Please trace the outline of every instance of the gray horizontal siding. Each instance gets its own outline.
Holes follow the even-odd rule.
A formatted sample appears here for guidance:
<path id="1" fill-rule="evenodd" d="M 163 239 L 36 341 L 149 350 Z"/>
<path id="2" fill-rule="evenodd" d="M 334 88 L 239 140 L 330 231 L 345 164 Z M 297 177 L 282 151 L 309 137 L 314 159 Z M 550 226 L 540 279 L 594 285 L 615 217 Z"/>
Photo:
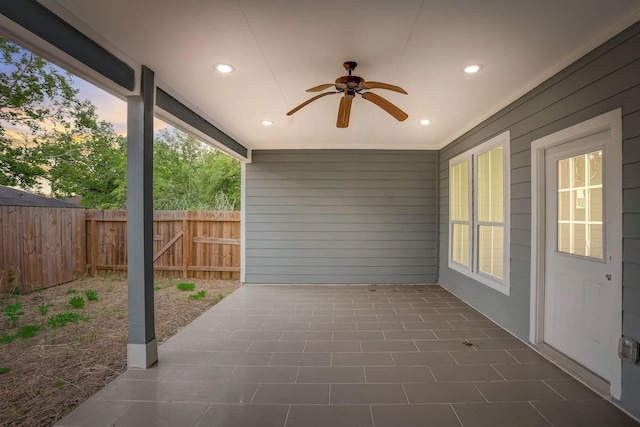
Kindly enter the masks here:
<path id="1" fill-rule="evenodd" d="M 437 240 L 438 168 L 437 153 L 424 151 L 284 150 L 253 152 L 252 163 L 247 165 L 244 198 L 246 245 L 245 280 L 249 283 L 412 283 L 435 282 L 437 277 Z"/>
<path id="2" fill-rule="evenodd" d="M 317 214 L 327 215 L 336 214 L 355 215 L 362 216 L 365 211 L 368 211 L 375 215 L 391 215 L 391 216 L 408 214 L 413 215 L 427 215 L 436 213 L 435 207 L 412 206 L 393 205 L 389 204 L 379 205 L 350 205 L 350 199 L 345 197 L 343 205 L 333 205 L 307 206 L 290 204 L 274 205 L 254 205 L 249 203 L 253 202 L 247 196 L 246 210 L 247 214 L 260 214 L 279 215 L 294 214 L 298 215 Z M 273 196 L 275 199 L 279 196 Z M 284 200 L 283 203 L 289 203 Z"/>
<path id="3" fill-rule="evenodd" d="M 440 178 L 448 176 L 448 160 L 506 130 L 511 132 L 511 263 L 511 294 L 507 296 L 492 290 L 448 268 L 448 181 L 440 179 L 439 253 L 440 257 L 439 282 L 524 340 L 528 339 L 529 323 L 531 199 L 530 145 L 531 141 L 617 108 L 623 108 L 623 201 L 624 205 L 623 240 L 623 334 L 640 341 L 640 225 L 640 139 L 640 24 L 636 24 L 593 51 L 470 131 L 442 149 L 440 153 Z M 622 407 L 640 418 L 640 366 L 624 363 L 623 368 L 623 382 Z"/>
<path id="4" fill-rule="evenodd" d="M 321 180 L 299 179 L 254 180 L 247 180 L 249 187 L 254 190 L 267 188 L 312 189 L 344 189 L 344 181 L 332 179 Z M 424 188 L 424 180 L 408 180 L 396 180 L 383 181 L 373 180 L 349 180 L 349 190 L 381 190 L 386 189 L 399 190 Z"/>
<path id="5" fill-rule="evenodd" d="M 252 240 L 252 248 L 261 249 L 328 249 L 332 250 L 347 249 L 359 250 L 372 249 L 390 249 L 394 252 L 388 252 L 388 255 L 395 254 L 397 249 L 422 249 L 435 248 L 437 244 L 434 240 L 395 241 L 387 240 L 368 240 L 364 241 L 352 240 L 337 241 L 323 240 L 286 240 L 280 239 L 278 240 Z"/>

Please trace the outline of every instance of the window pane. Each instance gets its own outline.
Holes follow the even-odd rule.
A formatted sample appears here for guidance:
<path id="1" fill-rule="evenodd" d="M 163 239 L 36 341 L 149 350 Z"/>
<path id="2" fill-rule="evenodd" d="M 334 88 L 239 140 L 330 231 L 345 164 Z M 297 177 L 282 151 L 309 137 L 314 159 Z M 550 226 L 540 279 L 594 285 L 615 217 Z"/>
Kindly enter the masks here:
<path id="1" fill-rule="evenodd" d="M 453 166 L 450 172 L 450 210 L 451 220 L 456 221 L 469 221 L 469 161 L 464 161 Z"/>
<path id="2" fill-rule="evenodd" d="M 580 155 L 570 159 L 571 161 L 573 178 L 572 183 L 572 187 L 579 187 L 584 186 L 586 181 L 585 179 L 586 173 L 584 168 L 588 166 L 585 161 L 584 155 Z"/>
<path id="3" fill-rule="evenodd" d="M 570 191 L 562 191 L 558 193 L 558 220 L 568 221 L 571 219 L 570 212 L 570 195 L 571 195 Z"/>
<path id="4" fill-rule="evenodd" d="M 602 188 L 597 188 L 588 190 L 589 198 L 589 221 L 597 221 L 602 222 L 603 215 L 602 196 Z"/>
<path id="5" fill-rule="evenodd" d="M 603 259 L 603 245 L 602 224 L 594 224 L 589 226 L 589 256 L 594 258 Z"/>
<path id="6" fill-rule="evenodd" d="M 452 224 L 452 238 L 451 242 L 452 246 L 451 250 L 453 262 L 469 267 L 469 226 L 465 224 Z"/>
<path id="7" fill-rule="evenodd" d="M 573 224 L 573 234 L 572 238 L 573 244 L 573 248 L 572 253 L 578 255 L 587 256 L 586 246 L 587 242 L 586 239 L 586 226 L 583 224 Z"/>
<path id="8" fill-rule="evenodd" d="M 602 151 L 596 151 L 588 154 L 589 164 L 589 180 L 588 185 L 602 185 L 602 167 L 603 155 Z"/>
<path id="9" fill-rule="evenodd" d="M 478 220 L 482 222 L 493 222 L 502 223 L 504 214 L 504 170 L 503 147 L 497 147 L 478 156 L 477 162 L 478 214 Z"/>
<path id="10" fill-rule="evenodd" d="M 603 259 L 603 199 L 602 178 L 603 152 L 599 150 L 560 160 L 558 164 L 558 251 L 583 256 Z"/>
<path id="11" fill-rule="evenodd" d="M 585 214 L 586 202 L 586 195 L 584 189 L 578 189 L 572 191 L 572 196 L 574 200 L 574 209 L 573 220 L 578 221 L 584 221 L 586 216 Z"/>
<path id="12" fill-rule="evenodd" d="M 478 253 L 478 267 L 481 272 L 503 279 L 504 263 L 504 231 L 503 227 L 489 226 L 479 226 Z"/>

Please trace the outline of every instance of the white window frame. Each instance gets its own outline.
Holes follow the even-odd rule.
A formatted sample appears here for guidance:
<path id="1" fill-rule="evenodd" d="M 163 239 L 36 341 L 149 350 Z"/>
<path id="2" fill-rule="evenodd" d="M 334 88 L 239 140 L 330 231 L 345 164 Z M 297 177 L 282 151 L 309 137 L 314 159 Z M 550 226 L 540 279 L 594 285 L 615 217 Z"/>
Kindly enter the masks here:
<path id="1" fill-rule="evenodd" d="M 451 220 L 451 199 L 449 200 L 448 259 L 448 267 L 506 295 L 510 295 L 510 206 L 511 202 L 510 193 L 510 131 L 506 131 L 459 155 L 449 160 L 449 183 L 451 183 L 451 167 L 467 160 L 469 167 L 468 199 L 469 213 L 469 268 L 452 260 L 453 225 L 460 222 Z M 488 225 L 478 221 L 478 208 L 477 197 L 478 193 L 477 164 L 477 157 L 499 146 L 503 146 L 503 176 L 504 242 L 503 279 L 479 271 L 478 263 L 479 231 L 479 225 Z M 451 197 L 452 188 L 449 188 L 449 197 Z"/>

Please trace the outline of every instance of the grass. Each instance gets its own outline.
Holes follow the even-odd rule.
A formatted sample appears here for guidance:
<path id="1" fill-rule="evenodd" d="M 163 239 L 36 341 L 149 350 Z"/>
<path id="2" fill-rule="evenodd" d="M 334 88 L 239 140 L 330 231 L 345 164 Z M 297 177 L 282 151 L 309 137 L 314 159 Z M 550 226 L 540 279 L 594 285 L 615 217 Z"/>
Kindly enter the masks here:
<path id="1" fill-rule="evenodd" d="M 8 305 L 4 312 L 3 311 L 3 316 L 9 318 L 10 322 L 15 326 L 19 318 L 24 315 L 24 311 L 21 311 L 23 305 L 19 304 L 14 304 L 12 305 Z"/>
<path id="2" fill-rule="evenodd" d="M 38 309 L 40 313 L 42 316 L 46 316 L 51 308 L 54 306 L 52 303 L 42 303 L 38 305 Z"/>
<path id="3" fill-rule="evenodd" d="M 18 338 L 23 339 L 30 338 L 36 336 L 38 332 L 42 329 L 42 325 L 29 324 L 31 325 L 25 325 L 20 328 L 15 334 L 6 334 L 0 337 L 0 343 L 10 343 Z"/>
<path id="4" fill-rule="evenodd" d="M 11 368 L 0 377 L 0 426 L 51 426 L 80 403 L 98 391 L 126 369 L 127 350 L 127 279 L 112 275 L 107 277 L 89 277 L 55 287 L 21 295 L 19 301 L 25 314 L 18 319 L 18 327 L 14 327 L 0 316 L 0 339 L 9 334 L 10 343 L 0 343 L 0 367 Z M 156 338 L 160 344 L 217 302 L 215 296 L 221 293 L 228 294 L 239 286 L 238 281 L 190 279 L 157 279 L 153 285 L 158 289 L 154 295 L 156 311 Z M 0 298 L 0 314 L 8 304 L 16 304 L 16 296 L 3 294 Z M 82 309 L 73 309 L 68 300 L 75 295 L 84 299 L 85 305 Z M 194 291 L 184 292 L 175 287 L 180 281 L 194 283 Z M 18 330 L 22 325 L 39 325 L 41 328 L 34 337 L 27 338 L 33 331 L 28 329 Z M 200 291 L 206 292 L 206 298 L 192 300 L 187 297 Z M 97 301 L 88 302 L 86 290 L 93 290 L 98 297 Z M 45 316 L 40 311 L 40 305 L 48 308 Z M 53 386 L 60 380 L 61 387 Z M 67 293 L 70 288 L 76 292 Z"/>
<path id="5" fill-rule="evenodd" d="M 189 295 L 189 299 L 193 300 L 197 300 L 202 299 L 206 297 L 206 291 L 202 290 L 201 290 L 196 293 L 191 295 Z"/>
<path id="6" fill-rule="evenodd" d="M 96 291 L 92 290 L 87 290 L 86 292 L 85 290 L 85 295 L 89 301 L 96 301 L 98 300 L 98 296 Z"/>
<path id="7" fill-rule="evenodd" d="M 176 285 L 176 288 L 182 291 L 194 291 L 195 289 L 195 284 L 190 282 L 181 282 Z"/>
<path id="8" fill-rule="evenodd" d="M 79 314 L 75 312 L 63 312 L 49 318 L 47 322 L 53 329 L 65 326 L 71 323 L 77 323 L 82 320 L 83 321 L 87 321 L 89 320 L 88 316 L 84 316 Z"/>
<path id="9" fill-rule="evenodd" d="M 0 366 L 0 375 L 4 374 L 10 371 L 11 369 L 8 367 L 4 366 Z"/>
<path id="10" fill-rule="evenodd" d="M 84 298 L 81 296 L 73 296 L 69 301 L 69 303 L 72 307 L 77 308 L 83 308 L 85 304 Z"/>

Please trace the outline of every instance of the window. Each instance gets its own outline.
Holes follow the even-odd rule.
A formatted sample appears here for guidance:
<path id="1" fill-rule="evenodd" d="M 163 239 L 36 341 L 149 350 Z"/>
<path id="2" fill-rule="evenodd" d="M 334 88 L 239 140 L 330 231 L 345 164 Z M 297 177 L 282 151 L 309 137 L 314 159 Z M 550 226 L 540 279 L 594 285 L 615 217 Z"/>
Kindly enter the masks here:
<path id="1" fill-rule="evenodd" d="M 557 196 L 558 216 L 558 234 L 557 251 L 565 253 L 603 259 L 603 228 L 602 159 L 603 155 L 602 150 L 592 152 L 560 160 L 557 165 L 558 171 L 558 192 Z"/>
<path id="2" fill-rule="evenodd" d="M 449 165 L 450 198 L 449 203 L 449 267 L 506 294 L 509 294 L 508 272 L 509 256 L 508 250 L 509 188 L 509 133 L 508 131 L 450 160 Z"/>

